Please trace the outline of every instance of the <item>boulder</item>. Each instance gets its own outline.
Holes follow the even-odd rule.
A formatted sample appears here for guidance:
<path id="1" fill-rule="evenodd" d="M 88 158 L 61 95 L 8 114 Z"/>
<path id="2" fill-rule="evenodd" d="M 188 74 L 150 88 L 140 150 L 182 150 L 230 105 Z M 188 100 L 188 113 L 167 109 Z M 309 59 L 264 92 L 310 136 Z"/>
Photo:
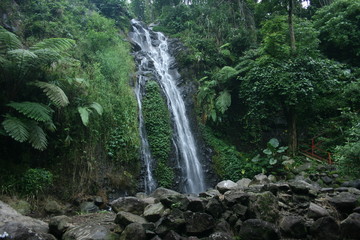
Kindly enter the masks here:
<path id="1" fill-rule="evenodd" d="M 216 185 L 216 189 L 221 193 L 224 193 L 228 191 L 236 188 L 237 186 L 238 185 L 234 182 L 230 180 L 225 180 L 220 182 Z"/>
<path id="2" fill-rule="evenodd" d="M 270 181 L 266 175 L 262 174 L 257 174 L 259 175 L 255 175 L 253 179 L 249 184 L 249 186 L 256 185 L 265 185 L 270 183 Z"/>
<path id="3" fill-rule="evenodd" d="M 325 240 L 323 239 L 330 240 L 338 240 L 339 238 L 340 233 L 340 229 L 338 224 L 335 219 L 329 216 L 324 217 L 320 218 L 319 219 L 315 221 L 311 227 L 311 231 L 312 239 L 317 240 Z"/>
<path id="4" fill-rule="evenodd" d="M 252 240 L 275 240 L 280 239 L 279 233 L 276 227 L 272 224 L 268 222 L 258 219 L 249 219 L 244 222 L 243 223 L 239 233 L 239 235 L 241 239 Z"/>
<path id="5" fill-rule="evenodd" d="M 197 197 L 194 197 L 190 196 L 189 198 L 188 196 L 188 201 L 189 201 L 187 206 L 187 210 L 194 212 L 204 212 L 204 204 L 203 200 Z"/>
<path id="6" fill-rule="evenodd" d="M 218 199 L 214 197 L 209 200 L 205 207 L 205 211 L 211 215 L 215 218 L 219 218 L 222 214 L 224 212 L 224 208 L 222 204 Z"/>
<path id="7" fill-rule="evenodd" d="M 154 203 L 156 204 L 151 204 L 145 207 L 143 215 L 148 221 L 155 222 L 160 219 L 163 215 L 165 210 L 165 208 L 162 203 Z"/>
<path id="8" fill-rule="evenodd" d="M 142 225 L 138 223 L 132 223 L 128 225 L 127 225 L 121 235 L 120 240 L 145 240 L 147 239 L 146 234 L 146 232 Z"/>
<path id="9" fill-rule="evenodd" d="M 304 218 L 303 218 L 299 216 L 284 216 L 280 221 L 279 226 L 283 237 L 294 238 L 298 239 L 299 238 L 305 238 L 307 234 L 307 229 L 306 227 Z"/>
<path id="10" fill-rule="evenodd" d="M 183 240 L 184 238 L 179 235 L 179 234 L 172 230 L 170 230 L 163 239 L 164 240 Z"/>
<path id="11" fill-rule="evenodd" d="M 186 224 L 186 232 L 188 235 L 192 235 L 196 236 L 201 237 L 208 235 L 212 230 L 215 226 L 215 222 L 214 219 L 211 215 L 204 213 L 197 213 L 199 212 L 194 213 L 189 211 L 184 213 L 184 217 Z"/>
<path id="12" fill-rule="evenodd" d="M 354 194 L 347 192 L 341 192 L 336 196 L 332 198 L 329 199 L 329 201 L 332 205 L 336 207 L 336 209 L 343 213 L 351 213 L 353 209 L 357 206 L 358 201 L 357 196 L 356 198 Z"/>
<path id="13" fill-rule="evenodd" d="M 267 191 L 262 193 L 254 194 L 250 197 L 249 212 L 251 217 L 274 223 L 278 220 L 279 216 L 279 211 L 278 200 L 271 192 Z"/>
<path id="14" fill-rule="evenodd" d="M 292 191 L 293 192 L 297 194 L 304 195 L 308 194 L 310 191 L 315 192 L 316 192 L 320 189 L 319 188 L 303 180 L 296 180 L 289 182 L 289 185 Z"/>
<path id="15" fill-rule="evenodd" d="M 28 239 L 33 240 L 56 240 L 56 239 L 53 235 L 43 232 L 36 232 L 31 228 L 22 224 L 21 222 L 8 222 L 1 226 L 0 227 L 0 234 L 4 236 L 5 239 L 22 240 Z"/>
<path id="16" fill-rule="evenodd" d="M 23 200 L 14 200 L 9 203 L 9 205 L 13 208 L 19 213 L 23 215 L 27 215 L 31 213 L 31 206 L 27 201 Z"/>
<path id="17" fill-rule="evenodd" d="M 170 208 L 176 208 L 180 209 L 184 211 L 186 210 L 189 203 L 189 199 L 185 196 L 181 194 L 177 195 L 164 195 L 160 196 L 159 200 L 165 207 Z"/>
<path id="18" fill-rule="evenodd" d="M 49 222 L 49 232 L 59 239 L 61 239 L 62 236 L 71 225 L 70 222 L 70 218 L 66 216 L 62 215 L 60 216 L 56 216 L 51 218 Z"/>
<path id="19" fill-rule="evenodd" d="M 140 216 L 133 214 L 129 212 L 119 211 L 121 212 L 118 212 L 115 219 L 115 223 L 119 224 L 123 227 L 125 227 L 130 224 L 133 223 L 145 224 L 147 223 L 146 219 Z"/>
<path id="20" fill-rule="evenodd" d="M 200 197 L 204 198 L 208 198 L 219 197 L 221 194 L 218 190 L 214 189 L 210 189 L 205 192 L 200 193 L 199 196 Z"/>
<path id="21" fill-rule="evenodd" d="M 92 240 L 109 240 L 118 238 L 118 235 L 110 231 L 110 230 L 103 226 L 95 225 L 84 225 L 80 226 L 74 227 L 65 232 L 62 238 L 62 240 L 77 240 L 81 239 Z"/>
<path id="22" fill-rule="evenodd" d="M 357 180 L 348 181 L 343 183 L 342 186 L 345 187 L 349 187 L 356 188 L 360 190 L 360 179 L 355 179 Z"/>
<path id="23" fill-rule="evenodd" d="M 173 190 L 168 189 L 161 187 L 159 188 L 158 188 L 149 196 L 152 197 L 159 199 L 161 196 L 166 195 L 179 195 L 181 194 Z"/>
<path id="24" fill-rule="evenodd" d="M 229 234 L 224 232 L 215 232 L 209 236 L 208 239 L 211 240 L 231 240 L 235 239 Z"/>
<path id="25" fill-rule="evenodd" d="M 251 181 L 249 178 L 244 178 L 240 179 L 239 181 L 237 181 L 236 185 L 237 183 L 237 188 L 240 189 L 244 189 L 248 188 L 249 185 Z"/>
<path id="26" fill-rule="evenodd" d="M 317 219 L 325 216 L 329 216 L 329 212 L 324 208 L 316 204 L 311 202 L 309 206 L 308 213 L 309 214 L 307 214 L 309 218 Z"/>
<path id="27" fill-rule="evenodd" d="M 240 203 L 244 205 L 247 205 L 249 200 L 249 194 L 244 192 L 241 190 L 231 190 L 233 191 L 229 191 L 224 194 L 224 203 L 225 203 L 227 207 L 231 207 L 237 203 Z"/>
<path id="28" fill-rule="evenodd" d="M 170 213 L 167 215 L 161 218 L 156 222 L 156 226 L 155 231 L 158 235 L 163 236 L 165 236 L 168 232 L 172 230 L 176 232 L 184 232 L 185 228 L 185 220 L 183 216 L 183 212 L 181 210 L 177 209 L 172 209 Z"/>
<path id="29" fill-rule="evenodd" d="M 92 202 L 88 201 L 85 201 L 87 202 L 82 202 L 80 205 L 80 212 L 83 213 L 94 213 L 99 211 L 99 207 L 95 205 L 95 203 L 91 201 Z"/>
<path id="30" fill-rule="evenodd" d="M 53 200 L 46 200 L 45 204 L 44 205 L 44 209 L 47 214 L 64 214 L 64 211 L 62 207 L 57 201 Z"/>
<path id="31" fill-rule="evenodd" d="M 346 219 L 341 222 L 340 227 L 341 231 L 341 235 L 342 239 L 360 239 L 360 214 L 358 213 L 353 213 L 346 218 Z"/>
<path id="32" fill-rule="evenodd" d="M 128 212 L 135 214 L 140 215 L 143 213 L 145 206 L 146 208 L 147 203 L 146 203 L 142 200 L 139 199 L 135 197 L 121 197 L 111 202 L 110 204 L 112 207 L 112 208 L 116 213 L 121 211 Z"/>

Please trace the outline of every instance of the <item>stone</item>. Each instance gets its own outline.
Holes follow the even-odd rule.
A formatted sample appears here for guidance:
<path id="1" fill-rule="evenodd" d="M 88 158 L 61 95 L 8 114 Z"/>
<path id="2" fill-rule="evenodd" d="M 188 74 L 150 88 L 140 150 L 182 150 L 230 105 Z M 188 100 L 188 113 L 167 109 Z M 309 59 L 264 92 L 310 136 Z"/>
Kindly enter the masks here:
<path id="1" fill-rule="evenodd" d="M 360 239 L 360 214 L 358 213 L 352 213 L 344 220 L 340 223 L 340 225 L 341 235 L 342 239 Z"/>
<path id="2" fill-rule="evenodd" d="M 82 202 L 80 205 L 80 212 L 83 213 L 94 213 L 99 211 L 99 207 L 95 205 L 95 203 L 94 202 L 90 202 L 86 201 L 87 202 Z"/>
<path id="3" fill-rule="evenodd" d="M 249 194 L 244 192 L 241 190 L 231 190 L 233 191 L 229 191 L 224 194 L 224 202 L 228 208 L 229 207 L 230 207 L 236 204 L 236 203 L 240 203 L 244 205 L 247 205 L 249 200 Z"/>
<path id="4" fill-rule="evenodd" d="M 159 199 L 162 204 L 167 208 L 176 208 L 180 209 L 184 211 L 186 210 L 189 203 L 189 199 L 185 196 L 181 194 L 177 195 L 161 195 Z"/>
<path id="5" fill-rule="evenodd" d="M 113 239 L 118 235 L 116 234 L 111 232 L 110 230 L 103 226 L 93 225 L 86 225 L 84 226 L 77 226 L 72 228 L 65 232 L 62 238 L 62 240 L 74 240 L 78 239 L 97 240 L 109 240 Z"/>
<path id="6" fill-rule="evenodd" d="M 155 222 L 160 219 L 163 215 L 165 210 L 165 208 L 162 203 L 154 203 L 156 204 L 151 204 L 145 207 L 143 215 L 144 215 L 145 219 L 149 220 L 147 221 Z"/>
<path id="7" fill-rule="evenodd" d="M 218 190 L 214 189 L 209 189 L 211 190 L 208 190 L 205 192 L 200 193 L 199 196 L 199 197 L 206 198 L 211 198 L 220 196 L 221 194 Z"/>
<path id="8" fill-rule="evenodd" d="M 236 182 L 237 186 L 237 188 L 241 189 L 245 189 L 248 188 L 249 185 L 251 181 L 249 178 L 244 178 L 240 179 L 240 180 Z"/>
<path id="9" fill-rule="evenodd" d="M 233 234 L 229 223 L 223 219 L 220 219 L 217 223 L 215 227 L 214 228 L 214 232 L 221 232 L 226 233 L 231 236 L 233 236 Z"/>
<path id="10" fill-rule="evenodd" d="M 235 204 L 232 208 L 233 213 L 237 216 L 235 217 L 242 219 L 240 220 L 245 220 L 248 208 L 248 207 L 241 204 Z"/>
<path id="11" fill-rule="evenodd" d="M 147 239 L 145 230 L 141 224 L 137 223 L 132 223 L 128 225 L 127 225 L 121 235 L 120 240 L 145 240 Z"/>
<path id="12" fill-rule="evenodd" d="M 189 203 L 188 201 L 187 210 L 194 212 L 204 212 L 205 208 L 204 209 L 204 204 L 203 200 L 197 197 L 190 197 L 192 196 L 188 197 Z"/>
<path id="13" fill-rule="evenodd" d="M 267 191 L 262 193 L 254 194 L 250 197 L 249 211 L 250 217 L 255 218 L 270 222 L 275 222 L 278 220 L 279 216 L 279 211 L 278 200 L 271 192 Z"/>
<path id="14" fill-rule="evenodd" d="M 116 216 L 115 221 L 116 224 L 120 224 L 122 227 L 126 227 L 128 225 L 132 223 L 146 224 L 147 223 L 146 219 L 140 216 L 133 214 L 129 212 L 119 211 Z"/>
<path id="15" fill-rule="evenodd" d="M 169 231 L 173 230 L 176 232 L 184 232 L 185 224 L 185 222 L 182 211 L 178 209 L 173 209 L 169 214 L 161 218 L 156 222 L 156 226 L 155 231 L 159 236 L 165 236 Z"/>
<path id="16" fill-rule="evenodd" d="M 244 221 L 240 230 L 239 235 L 241 239 L 252 240 L 275 240 L 280 239 L 279 232 L 274 225 L 268 222 L 258 219 L 249 219 L 245 221 Z"/>
<path id="17" fill-rule="evenodd" d="M 170 230 L 163 239 L 164 240 L 181 240 L 183 239 L 179 234 L 172 230 Z"/>
<path id="18" fill-rule="evenodd" d="M 343 183 L 342 186 L 345 187 L 350 187 L 355 188 L 360 190 L 360 179 L 355 179 L 357 180 L 348 181 Z"/>
<path id="19" fill-rule="evenodd" d="M 338 240 L 339 238 L 340 233 L 340 229 L 338 224 L 335 219 L 329 216 L 325 216 L 327 217 L 323 217 L 316 220 L 311 227 L 311 234 L 313 239 L 316 240 L 325 240 L 323 239 L 330 240 Z"/>
<path id="20" fill-rule="evenodd" d="M 235 239 L 229 234 L 224 232 L 215 232 L 211 234 L 208 238 L 208 240 L 231 240 Z"/>
<path id="21" fill-rule="evenodd" d="M 50 233 L 59 239 L 61 239 L 62 236 L 71 225 L 70 222 L 70 218 L 64 215 L 60 215 L 62 216 L 56 216 L 51 218 L 49 222 L 49 233 Z"/>
<path id="22" fill-rule="evenodd" d="M 324 183 L 327 185 L 329 185 L 333 183 L 333 179 L 328 176 L 322 176 L 321 179 L 323 182 Z"/>
<path id="23" fill-rule="evenodd" d="M 283 237 L 296 238 L 305 238 L 307 234 L 307 229 L 305 224 L 305 220 L 302 217 L 298 216 L 284 216 L 280 221 L 279 226 Z"/>
<path id="24" fill-rule="evenodd" d="M 122 211 L 129 212 L 135 214 L 141 215 L 143 213 L 145 206 L 146 208 L 147 203 L 146 203 L 142 200 L 139 199 L 135 197 L 121 197 L 111 202 L 110 204 L 112 207 L 112 208 L 116 213 Z"/>
<path id="25" fill-rule="evenodd" d="M 307 214 L 309 218 L 317 219 L 325 216 L 329 216 L 329 212 L 324 208 L 316 204 L 311 202 L 309 206 L 308 213 L 309 214 Z"/>
<path id="26" fill-rule="evenodd" d="M 347 192 L 341 192 L 336 196 L 332 198 L 329 199 L 329 201 L 332 205 L 336 207 L 337 210 L 343 213 L 351 213 L 353 209 L 357 206 L 358 201 L 354 194 Z"/>
<path id="27" fill-rule="evenodd" d="M 5 239 L 22 240 L 28 239 L 31 240 L 56 240 L 56 238 L 52 235 L 47 233 L 41 232 L 36 232 L 32 229 L 26 226 L 19 222 L 8 222 L 1 226 L 0 227 L 0 234 L 2 234 L 6 233 L 6 235 Z"/>
<path id="28" fill-rule="evenodd" d="M 64 214 L 64 211 L 62 207 L 57 201 L 53 200 L 46 200 L 45 204 L 44 205 L 44 209 L 46 213 L 51 214 Z"/>
<path id="29" fill-rule="evenodd" d="M 221 193 L 224 193 L 228 191 L 236 188 L 237 186 L 238 185 L 234 182 L 230 180 L 225 180 L 220 182 L 216 185 L 216 189 Z"/>
<path id="30" fill-rule="evenodd" d="M 48 224 L 42 221 L 26 216 L 22 215 L 12 208 L 7 204 L 1 201 L 0 202 L 0 227 L 1 227 L 8 223 L 19 223 L 24 227 L 29 229 L 37 233 L 47 233 L 49 229 Z"/>
<path id="31" fill-rule="evenodd" d="M 269 175 L 268 178 L 271 183 L 275 183 L 277 180 L 275 176 L 273 175 Z"/>
<path id="32" fill-rule="evenodd" d="M 205 207 L 205 212 L 210 214 L 211 215 L 215 218 L 219 218 L 222 214 L 224 212 L 224 208 L 220 201 L 216 198 L 211 198 L 208 202 Z"/>
<path id="33" fill-rule="evenodd" d="M 250 183 L 249 186 L 256 185 L 265 185 L 270 183 L 270 181 L 266 175 L 262 174 L 257 174 L 259 175 L 255 175 L 253 179 Z"/>
<path id="34" fill-rule="evenodd" d="M 215 225 L 215 222 L 212 216 L 208 214 L 204 213 L 197 213 L 199 212 L 194 213 L 189 211 L 184 213 L 184 217 L 186 224 L 186 232 L 188 235 L 192 235 L 196 236 L 201 237 L 205 236 L 211 232 Z"/>
<path id="35" fill-rule="evenodd" d="M 10 202 L 9 205 L 13 208 L 19 213 L 23 215 L 29 215 L 31 212 L 31 206 L 27 201 L 23 200 L 15 200 Z"/>
<path id="36" fill-rule="evenodd" d="M 94 202 L 96 206 L 100 206 L 104 204 L 104 201 L 102 197 L 100 196 L 95 196 L 94 198 Z"/>
<path id="37" fill-rule="evenodd" d="M 151 195 L 150 193 L 150 197 L 153 197 L 159 199 L 161 196 L 166 195 L 179 195 L 181 194 L 173 190 L 168 189 L 161 187 L 159 188 L 157 188 Z"/>
<path id="38" fill-rule="evenodd" d="M 292 191 L 297 194 L 304 195 L 308 194 L 310 190 L 319 190 L 314 187 L 314 186 L 303 180 L 296 180 L 289 182 L 289 185 Z"/>

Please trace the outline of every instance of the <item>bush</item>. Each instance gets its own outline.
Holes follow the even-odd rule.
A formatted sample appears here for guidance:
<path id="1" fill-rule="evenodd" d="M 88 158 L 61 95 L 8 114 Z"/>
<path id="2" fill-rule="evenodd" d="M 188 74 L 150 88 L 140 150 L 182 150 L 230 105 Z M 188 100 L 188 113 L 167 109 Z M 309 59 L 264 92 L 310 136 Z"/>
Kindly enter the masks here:
<path id="1" fill-rule="evenodd" d="M 21 192 L 27 195 L 34 196 L 39 195 L 37 194 L 42 193 L 45 191 L 52 185 L 53 181 L 53 174 L 50 172 L 44 169 L 36 168 L 31 168 L 27 170 L 23 176 L 20 181 L 20 186 Z"/>

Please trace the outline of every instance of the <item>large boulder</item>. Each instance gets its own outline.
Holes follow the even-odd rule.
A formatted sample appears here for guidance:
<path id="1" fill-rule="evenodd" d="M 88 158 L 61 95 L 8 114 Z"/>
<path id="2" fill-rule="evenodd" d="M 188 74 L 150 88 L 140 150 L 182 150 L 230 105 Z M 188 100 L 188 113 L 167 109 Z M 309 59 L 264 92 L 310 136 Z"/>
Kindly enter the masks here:
<path id="1" fill-rule="evenodd" d="M 215 197 L 209 200 L 205 207 L 205 211 L 211 215 L 215 218 L 219 218 L 222 214 L 224 212 L 224 208 L 222 204 L 218 199 L 219 198 Z"/>
<path id="2" fill-rule="evenodd" d="M 303 218 L 299 216 L 285 216 L 280 220 L 280 224 L 279 224 L 281 232 L 283 237 L 295 238 L 297 239 L 301 238 L 305 238 L 307 234 L 307 229 L 306 227 L 304 218 Z"/>
<path id="3" fill-rule="evenodd" d="M 69 227 L 71 227 L 70 220 L 70 218 L 66 216 L 62 215 L 58 216 L 56 216 L 51 218 L 49 224 L 49 232 L 55 236 L 59 239 L 61 239 L 62 235 L 66 232 Z"/>
<path id="4" fill-rule="evenodd" d="M 280 239 L 279 233 L 276 227 L 272 224 L 268 222 L 258 219 L 249 219 L 244 222 L 243 223 L 240 230 L 239 235 L 241 239 L 252 240 L 275 240 Z"/>
<path id="5" fill-rule="evenodd" d="M 122 227 L 126 227 L 128 225 L 132 223 L 146 224 L 147 223 L 146 219 L 140 216 L 133 214 L 129 212 L 119 211 L 121 212 L 118 212 L 115 219 L 115 223 L 116 223 L 122 226 Z"/>
<path id="6" fill-rule="evenodd" d="M 116 213 L 121 211 L 128 212 L 135 214 L 140 215 L 143 213 L 145 206 L 146 208 L 147 203 L 146 203 L 142 200 L 135 197 L 121 197 L 111 202 L 110 204 Z"/>
<path id="7" fill-rule="evenodd" d="M 357 197 L 353 194 L 348 192 L 341 192 L 336 196 L 332 198 L 329 199 L 329 201 L 332 205 L 336 207 L 336 209 L 343 213 L 351 213 L 353 209 L 357 206 L 358 202 L 358 201 Z"/>
<path id="8" fill-rule="evenodd" d="M 23 215 L 27 215 L 31 213 L 31 206 L 27 201 L 23 200 L 14 200 L 10 202 L 9 205 L 13 208 L 19 213 Z"/>
<path id="9" fill-rule="evenodd" d="M 163 236 L 165 236 L 168 232 L 172 230 L 176 232 L 184 232 L 185 230 L 185 221 L 182 210 L 176 209 L 172 209 L 170 213 L 161 218 L 156 222 L 156 226 L 155 231 L 158 235 Z"/>
<path id="10" fill-rule="evenodd" d="M 278 200 L 271 192 L 267 191 L 262 193 L 254 194 L 250 197 L 249 211 L 252 218 L 255 218 L 274 223 L 278 220 L 279 216 L 279 211 Z"/>
<path id="11" fill-rule="evenodd" d="M 270 181 L 266 175 L 262 174 L 257 174 L 259 175 L 254 176 L 253 180 L 249 183 L 249 186 L 258 185 L 265 185 L 270 183 Z"/>
<path id="12" fill-rule="evenodd" d="M 121 235 L 120 240 L 146 240 L 146 232 L 144 228 L 141 224 L 137 223 L 132 223 L 128 225 L 127 225 Z"/>
<path id="13" fill-rule="evenodd" d="M 249 200 L 249 194 L 244 192 L 241 190 L 233 190 L 231 191 L 227 191 L 224 195 L 224 203 L 225 203 L 227 207 L 231 207 L 237 203 L 240 203 L 244 205 L 247 205 Z"/>
<path id="14" fill-rule="evenodd" d="M 358 213 L 352 213 L 352 214 L 348 216 L 345 220 L 341 222 L 340 226 L 342 239 L 360 239 L 360 214 Z"/>
<path id="15" fill-rule="evenodd" d="M 211 215 L 204 213 L 195 212 L 195 213 L 189 211 L 184 213 L 184 217 L 186 224 L 186 231 L 188 235 L 192 235 L 202 237 L 207 235 L 212 231 L 215 226 L 215 222 L 213 217 Z"/>
<path id="16" fill-rule="evenodd" d="M 65 233 L 62 238 L 62 240 L 78 240 L 82 239 L 91 240 L 110 240 L 118 238 L 118 235 L 112 232 L 107 228 L 103 226 L 97 225 L 84 225 L 80 226 L 74 227 L 65 232 Z"/>
<path id="17" fill-rule="evenodd" d="M 144 216 L 148 221 L 155 222 L 160 219 L 163 215 L 165 210 L 165 208 L 162 203 L 154 203 L 156 204 L 151 204 L 147 206 L 146 207 L 143 214 Z"/>
<path id="18" fill-rule="evenodd" d="M 173 190 L 168 189 L 161 187 L 159 188 L 157 188 L 150 196 L 150 197 L 154 197 L 155 198 L 160 199 L 161 196 L 168 195 L 179 195 L 181 194 Z"/>
<path id="19" fill-rule="evenodd" d="M 56 240 L 56 239 L 53 235 L 43 232 L 36 232 L 31 228 L 22 224 L 21 222 L 8 222 L 6 223 L 0 227 L 0 234 L 4 236 L 0 238 L 2 238 L 16 240 L 23 240 L 27 239 L 34 240 Z"/>
<path id="20" fill-rule="evenodd" d="M 216 185 L 216 189 L 221 193 L 224 193 L 230 190 L 237 188 L 237 184 L 234 182 L 230 180 L 225 180 L 220 182 Z"/>
<path id="21" fill-rule="evenodd" d="M 310 203 L 308 211 L 308 217 L 316 220 L 317 219 L 325 216 L 329 216 L 329 212 L 324 208 L 314 203 L 310 202 Z"/>
<path id="22" fill-rule="evenodd" d="M 237 183 L 237 188 L 240 189 L 244 189 L 248 188 L 251 181 L 249 178 L 244 178 L 240 179 L 239 181 L 237 181 L 236 185 Z"/>
<path id="23" fill-rule="evenodd" d="M 316 240 L 325 240 L 323 239 L 330 240 L 337 240 L 339 239 L 340 231 L 339 225 L 335 219 L 329 216 L 324 217 L 320 218 L 319 219 L 315 221 L 311 227 L 311 234 L 313 239 Z"/>
<path id="24" fill-rule="evenodd" d="M 197 197 L 194 197 L 190 196 L 189 198 L 188 196 L 188 201 L 189 201 L 187 206 L 187 210 L 194 212 L 204 212 L 204 204 L 203 200 Z"/>
<path id="25" fill-rule="evenodd" d="M 99 211 L 99 207 L 94 203 L 96 202 L 90 201 L 85 201 L 80 204 L 80 212 L 83 213 L 94 213 Z"/>

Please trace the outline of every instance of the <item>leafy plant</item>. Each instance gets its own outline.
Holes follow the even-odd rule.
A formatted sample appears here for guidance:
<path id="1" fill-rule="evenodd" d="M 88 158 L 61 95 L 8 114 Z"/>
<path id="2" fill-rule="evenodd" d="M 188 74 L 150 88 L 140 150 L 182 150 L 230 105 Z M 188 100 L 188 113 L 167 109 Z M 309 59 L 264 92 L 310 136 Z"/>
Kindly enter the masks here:
<path id="1" fill-rule="evenodd" d="M 53 174 L 49 171 L 44 169 L 36 168 L 29 168 L 24 174 L 20 181 L 20 186 L 21 192 L 22 192 L 27 195 L 33 196 L 37 196 L 39 194 L 44 192 L 45 191 L 52 185 L 53 181 Z"/>

